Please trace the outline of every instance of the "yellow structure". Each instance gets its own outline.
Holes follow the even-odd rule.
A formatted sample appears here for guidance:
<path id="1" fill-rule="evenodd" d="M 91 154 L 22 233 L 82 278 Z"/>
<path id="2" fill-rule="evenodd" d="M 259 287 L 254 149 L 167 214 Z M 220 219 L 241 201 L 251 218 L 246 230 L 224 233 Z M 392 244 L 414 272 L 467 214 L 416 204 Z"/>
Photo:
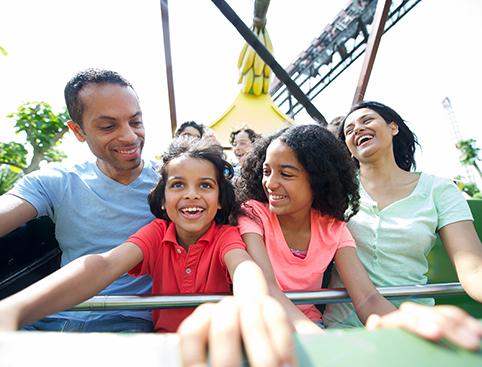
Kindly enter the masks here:
<path id="1" fill-rule="evenodd" d="M 243 127 L 249 127 L 259 134 L 269 134 L 279 129 L 294 124 L 293 120 L 281 112 L 273 102 L 269 93 L 269 87 L 271 76 L 271 70 L 250 45 L 245 43 L 240 53 L 237 66 L 240 73 L 238 84 L 242 84 L 242 88 L 236 99 L 224 114 L 210 126 L 219 142 L 225 147 L 230 147 L 229 141 L 230 133 Z M 266 16 L 269 0 L 256 0 L 252 31 L 269 52 L 273 53 L 273 46 L 268 32 L 266 28 Z"/>
<path id="2" fill-rule="evenodd" d="M 229 137 L 231 132 L 246 126 L 252 129 L 259 134 L 269 134 L 283 127 L 290 126 L 295 122 L 291 119 L 281 112 L 273 102 L 269 94 L 262 94 L 257 96 L 240 92 L 234 102 L 222 116 L 210 126 L 216 137 L 224 147 L 230 146 L 229 141 Z"/>

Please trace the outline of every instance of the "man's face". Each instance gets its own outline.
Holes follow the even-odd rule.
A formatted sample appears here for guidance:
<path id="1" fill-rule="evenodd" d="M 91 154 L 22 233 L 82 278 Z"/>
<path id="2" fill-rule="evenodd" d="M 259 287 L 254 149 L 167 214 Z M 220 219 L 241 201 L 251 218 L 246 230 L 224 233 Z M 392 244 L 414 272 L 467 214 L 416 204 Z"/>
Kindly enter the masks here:
<path id="1" fill-rule="evenodd" d="M 86 141 L 91 151 L 97 158 L 98 167 L 108 176 L 120 182 L 130 182 L 130 178 L 136 178 L 142 169 L 141 153 L 143 148 L 145 133 L 142 119 L 142 115 L 136 94 L 131 88 L 115 84 L 105 83 L 101 84 L 89 84 L 81 90 L 79 96 L 84 106 L 84 110 L 82 118 L 83 127 L 72 121 L 69 125 L 79 141 Z"/>

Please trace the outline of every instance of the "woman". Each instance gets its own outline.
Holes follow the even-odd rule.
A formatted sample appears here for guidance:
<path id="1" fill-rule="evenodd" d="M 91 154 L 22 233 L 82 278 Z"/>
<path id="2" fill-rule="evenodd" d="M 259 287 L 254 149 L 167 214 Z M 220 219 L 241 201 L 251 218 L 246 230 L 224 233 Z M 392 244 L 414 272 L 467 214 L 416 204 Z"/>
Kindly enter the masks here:
<path id="1" fill-rule="evenodd" d="M 414 155 L 417 142 L 416 137 L 396 111 L 378 102 L 363 102 L 353 107 L 345 121 L 339 135 L 359 166 L 360 194 L 360 209 L 357 215 L 351 218 L 348 226 L 357 244 L 357 254 L 367 270 L 372 281 L 377 286 L 395 286 L 421 284 L 427 284 L 428 262 L 426 256 L 432 247 L 438 232 L 457 271 L 458 276 L 466 292 L 477 301 L 482 302 L 482 247 L 474 228 L 470 210 L 462 195 L 451 181 L 423 173 L 411 172 L 415 167 Z M 325 324 L 330 327 L 361 326 L 351 304 L 328 305 L 324 316 Z M 335 270 L 329 287 L 343 287 L 342 282 Z M 419 300 L 415 302 L 434 304 L 432 299 Z M 401 302 L 392 302 L 397 305 Z"/>

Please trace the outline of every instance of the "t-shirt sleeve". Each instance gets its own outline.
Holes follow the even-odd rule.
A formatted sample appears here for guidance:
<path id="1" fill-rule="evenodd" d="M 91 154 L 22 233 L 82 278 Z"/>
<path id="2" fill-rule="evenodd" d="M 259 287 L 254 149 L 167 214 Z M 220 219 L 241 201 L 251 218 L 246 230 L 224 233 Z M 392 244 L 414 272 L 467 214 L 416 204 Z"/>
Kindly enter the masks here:
<path id="1" fill-rule="evenodd" d="M 30 173 L 18 180 L 13 188 L 7 193 L 16 196 L 30 203 L 37 210 L 37 216 L 48 216 L 53 217 L 54 205 L 62 201 L 62 196 L 65 189 L 64 173 L 59 169 L 47 168 Z"/>
<path id="2" fill-rule="evenodd" d="M 161 246 L 161 242 L 164 237 L 166 226 L 165 222 L 160 220 L 155 220 L 140 229 L 133 235 L 128 238 L 127 242 L 133 243 L 139 247 L 143 253 L 143 260 L 129 271 L 128 274 L 134 276 L 140 276 L 152 273 L 152 269 L 155 269 L 155 263 Z"/>
<path id="3" fill-rule="evenodd" d="M 238 228 L 233 226 L 222 226 L 222 232 L 218 240 L 218 243 L 220 247 L 219 255 L 220 257 L 219 259 L 221 264 L 224 264 L 224 257 L 230 250 L 237 249 L 246 250 L 246 244 L 242 240 Z"/>
<path id="4" fill-rule="evenodd" d="M 250 201 L 242 205 L 245 212 L 249 212 L 249 215 L 245 214 L 238 217 L 238 225 L 239 231 L 241 235 L 248 233 L 253 233 L 261 235 L 259 236 L 264 236 L 264 231 L 261 218 L 262 214 L 260 204 L 254 201 Z"/>
<path id="5" fill-rule="evenodd" d="M 438 216 L 437 231 L 449 224 L 465 220 L 474 220 L 467 202 L 460 191 L 452 181 L 446 179 L 434 178 L 438 181 L 434 188 L 434 201 Z"/>
<path id="6" fill-rule="evenodd" d="M 340 233 L 339 240 L 338 248 L 349 247 L 356 247 L 356 244 L 345 222 L 339 222 L 340 225 L 339 230 Z"/>

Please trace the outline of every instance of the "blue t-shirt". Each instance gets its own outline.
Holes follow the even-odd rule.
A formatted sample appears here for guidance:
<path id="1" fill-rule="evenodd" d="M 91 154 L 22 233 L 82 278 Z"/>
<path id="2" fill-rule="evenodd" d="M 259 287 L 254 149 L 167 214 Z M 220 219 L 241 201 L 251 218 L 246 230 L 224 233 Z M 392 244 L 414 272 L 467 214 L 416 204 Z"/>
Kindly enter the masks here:
<path id="1" fill-rule="evenodd" d="M 55 224 L 55 235 L 63 252 L 61 264 L 62 266 L 81 256 L 88 254 L 105 252 L 126 241 L 129 236 L 154 219 L 148 205 L 147 194 L 158 183 L 159 175 L 155 166 L 152 162 L 145 161 L 143 170 L 137 179 L 127 185 L 122 184 L 105 175 L 97 166 L 95 162 L 88 162 L 69 167 L 51 167 L 31 173 L 22 178 L 9 193 L 24 199 L 34 206 L 40 216 L 49 216 Z M 99 295 L 142 294 L 151 292 L 151 282 L 150 277 L 133 278 L 125 274 L 102 291 Z M 112 311 L 108 312 L 77 311 L 75 312 L 62 312 L 60 316 L 80 320 L 93 320 L 101 316 L 118 314 L 139 317 L 150 320 L 150 311 Z"/>

